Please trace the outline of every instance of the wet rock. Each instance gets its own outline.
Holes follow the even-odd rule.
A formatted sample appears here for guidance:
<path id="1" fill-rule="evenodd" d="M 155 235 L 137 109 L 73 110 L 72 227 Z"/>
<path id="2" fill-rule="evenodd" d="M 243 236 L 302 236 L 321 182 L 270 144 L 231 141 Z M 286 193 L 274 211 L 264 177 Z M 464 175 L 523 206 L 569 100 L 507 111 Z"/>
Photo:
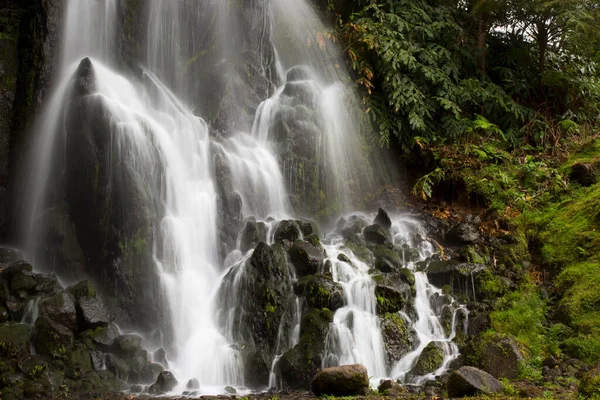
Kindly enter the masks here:
<path id="1" fill-rule="evenodd" d="M 391 272 L 396 271 L 402 268 L 402 263 L 398 254 L 394 249 L 381 245 L 377 245 L 379 246 L 372 247 L 371 250 L 376 259 L 375 267 L 383 272 Z"/>
<path id="2" fill-rule="evenodd" d="M 350 258 L 345 254 L 344 253 L 340 253 L 337 258 L 340 261 L 344 262 L 348 264 L 352 264 L 352 262 Z"/>
<path id="3" fill-rule="evenodd" d="M 317 223 L 313 221 L 309 220 L 296 220 L 296 222 L 300 228 L 301 231 L 304 236 L 317 235 L 318 237 L 319 233 L 319 229 Z"/>
<path id="4" fill-rule="evenodd" d="M 315 275 L 308 275 L 299 279 L 294 286 L 294 290 L 297 295 L 305 298 L 309 306 L 318 309 L 327 308 L 333 311 L 344 306 L 344 298 L 343 287 L 338 283 L 334 282 L 330 276 L 321 274 Z"/>
<path id="5" fill-rule="evenodd" d="M 376 217 L 373 222 L 373 223 L 378 225 L 388 230 L 392 228 L 392 223 L 390 218 L 387 212 L 381 208 L 379 208 L 378 213 Z"/>
<path id="6" fill-rule="evenodd" d="M 10 288 L 13 293 L 18 293 L 19 291 L 23 291 L 27 293 L 35 292 L 35 288 L 37 284 L 34 273 L 33 273 L 24 269 L 14 274 L 10 282 Z"/>
<path id="7" fill-rule="evenodd" d="M 92 350 L 91 352 L 90 350 L 90 355 L 92 363 L 92 366 L 94 370 L 100 370 L 104 369 L 104 357 L 105 359 L 104 353 L 98 350 Z"/>
<path id="8" fill-rule="evenodd" d="M 295 390 L 304 390 L 311 385 L 311 381 L 322 365 L 322 356 L 330 323 L 333 321 L 333 312 L 326 309 L 309 309 L 304 312 L 301 323 L 300 334 L 300 339 L 297 346 L 283 354 L 278 365 L 279 373 L 283 386 Z"/>
<path id="9" fill-rule="evenodd" d="M 149 394 L 162 394 L 168 392 L 172 390 L 176 387 L 178 383 L 176 379 L 173 374 L 169 371 L 163 371 L 158 377 L 155 383 L 149 387 Z"/>
<path id="10" fill-rule="evenodd" d="M 73 295 L 66 291 L 62 291 L 51 297 L 43 299 L 40 303 L 39 315 L 44 316 L 65 327 L 72 331 L 75 331 L 77 325 L 77 321 L 75 301 Z"/>
<path id="11" fill-rule="evenodd" d="M 389 366 L 395 365 L 402 357 L 413 349 L 416 342 L 416 334 L 406 321 L 397 313 L 389 313 L 380 315 L 381 323 L 381 331 L 384 344 L 387 364 Z"/>
<path id="12" fill-rule="evenodd" d="M 486 270 L 486 266 L 481 264 L 463 263 L 456 261 L 449 261 L 441 260 L 439 261 L 432 261 L 428 264 L 426 272 L 430 283 L 438 287 L 443 287 L 448 285 L 452 294 L 459 296 L 463 296 L 469 300 L 475 300 L 475 296 L 479 289 L 474 285 L 477 281 L 476 276 Z"/>
<path id="13" fill-rule="evenodd" d="M 457 397 L 470 396 L 482 393 L 488 395 L 496 393 L 501 393 L 503 390 L 503 386 L 497 379 L 485 372 L 474 367 L 464 366 L 450 374 L 447 385 L 448 395 L 451 397 Z"/>
<path id="14" fill-rule="evenodd" d="M 416 364 L 411 371 L 411 375 L 418 376 L 422 376 L 435 371 L 442 366 L 444 359 L 444 355 L 443 344 L 440 342 L 430 342 L 423 350 Z"/>
<path id="15" fill-rule="evenodd" d="M 404 387 L 397 383 L 391 380 L 383 380 L 378 387 L 378 393 L 383 395 L 390 396 L 399 396 L 403 395 L 407 393 L 407 391 Z"/>
<path id="16" fill-rule="evenodd" d="M 299 240 L 295 241 L 292 247 L 288 251 L 290 258 L 296 269 L 297 276 L 302 277 L 308 275 L 313 275 L 319 272 L 326 256 L 325 252 L 318 239 L 319 238 L 308 236 L 305 241 Z M 313 241 L 309 241 L 312 237 Z"/>
<path id="17" fill-rule="evenodd" d="M 311 74 L 309 70 L 306 66 L 296 66 L 288 70 L 286 77 L 286 82 L 290 82 L 307 80 L 311 79 Z"/>
<path id="18" fill-rule="evenodd" d="M 126 354 L 134 354 L 141 350 L 141 343 L 142 339 L 139 335 L 133 334 L 126 334 L 118 337 L 114 340 L 113 346 L 118 352 Z"/>
<path id="19" fill-rule="evenodd" d="M 231 386 L 227 386 L 224 388 L 225 392 L 225 393 L 232 394 L 237 394 L 237 390 Z"/>
<path id="20" fill-rule="evenodd" d="M 292 244 L 302 236 L 300 228 L 296 221 L 288 220 L 280 221 L 275 230 L 274 236 L 274 240 L 279 243 L 283 243 L 285 239 Z"/>
<path id="21" fill-rule="evenodd" d="M 154 352 L 153 357 L 154 362 L 156 362 L 164 366 L 164 367 L 168 367 L 168 363 L 166 357 L 166 352 L 164 348 L 160 348 Z"/>
<path id="22" fill-rule="evenodd" d="M 99 299 L 92 297 L 81 297 L 78 302 L 77 306 L 78 314 L 80 317 L 80 326 L 84 329 L 92 329 L 99 327 L 107 326 L 113 319 L 109 312 L 106 309 L 103 304 Z"/>
<path id="23" fill-rule="evenodd" d="M 105 366 L 107 370 L 111 372 L 119 379 L 124 381 L 128 381 L 129 377 L 130 369 L 126 362 L 117 356 L 113 354 L 105 354 Z"/>
<path id="24" fill-rule="evenodd" d="M 481 224 L 481 219 L 477 216 L 467 215 L 464 220 L 450 229 L 445 236 L 445 240 L 448 244 L 458 246 L 479 243 L 481 236 L 479 228 Z"/>
<path id="25" fill-rule="evenodd" d="M 311 383 L 311 391 L 317 396 L 327 395 L 340 396 L 365 395 L 369 387 L 369 381 L 367 369 L 363 365 L 357 364 L 352 365 L 348 365 L 323 369 L 316 374 Z"/>
<path id="26" fill-rule="evenodd" d="M 92 298 L 96 297 L 96 290 L 93 284 L 89 280 L 85 280 L 77 283 L 77 284 L 71 286 L 66 290 L 73 295 L 77 302 L 81 297 L 85 297 Z"/>
<path id="27" fill-rule="evenodd" d="M 241 233 L 240 244 L 240 250 L 244 253 L 251 249 L 253 249 L 261 242 L 266 242 L 266 225 L 262 222 L 256 222 L 256 220 L 252 218 L 247 221 L 245 226 Z"/>
<path id="28" fill-rule="evenodd" d="M 105 327 L 98 327 L 93 330 L 89 330 L 83 333 L 83 335 L 90 338 L 92 342 L 104 349 L 110 348 L 113 344 L 115 339 L 119 336 L 119 332 L 117 327 L 114 323 L 110 323 Z"/>
<path id="29" fill-rule="evenodd" d="M 376 286 L 375 293 L 377 301 L 377 314 L 396 313 L 399 311 L 403 310 L 404 306 L 406 302 L 405 295 L 393 288 L 388 286 L 378 285 Z"/>
<path id="30" fill-rule="evenodd" d="M 141 375 L 141 383 L 151 383 L 156 382 L 158 376 L 165 370 L 160 364 L 155 363 L 145 363 Z"/>
<path id="31" fill-rule="evenodd" d="M 133 384 L 135 385 L 131 385 L 129 391 L 132 393 L 142 393 L 144 389 L 143 385 L 137 384 Z"/>
<path id="32" fill-rule="evenodd" d="M 74 338 L 72 330 L 64 326 L 44 315 L 42 315 L 36 320 L 35 327 L 35 336 L 34 343 L 36 351 L 40 354 L 50 356 L 56 359 L 65 359 L 73 347 L 74 342 Z"/>
<path id="33" fill-rule="evenodd" d="M 195 390 L 200 388 L 200 386 L 199 382 L 197 378 L 194 378 L 189 380 L 186 386 L 186 388 L 191 390 Z"/>
<path id="34" fill-rule="evenodd" d="M 373 244 L 382 245 L 391 240 L 391 233 L 386 229 L 379 225 L 374 224 L 366 227 L 363 231 L 363 235 L 366 241 Z"/>

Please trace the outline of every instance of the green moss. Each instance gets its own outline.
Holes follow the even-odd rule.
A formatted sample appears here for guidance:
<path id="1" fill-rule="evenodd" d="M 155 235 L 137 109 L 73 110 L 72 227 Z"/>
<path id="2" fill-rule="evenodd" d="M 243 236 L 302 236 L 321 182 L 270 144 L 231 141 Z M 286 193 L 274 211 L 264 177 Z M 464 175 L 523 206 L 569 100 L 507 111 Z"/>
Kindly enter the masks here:
<path id="1" fill-rule="evenodd" d="M 349 250 L 353 253 L 355 257 L 362 261 L 367 263 L 371 262 L 373 255 L 371 251 L 365 247 L 364 247 L 352 242 L 347 242 L 344 244 L 344 248 Z"/>

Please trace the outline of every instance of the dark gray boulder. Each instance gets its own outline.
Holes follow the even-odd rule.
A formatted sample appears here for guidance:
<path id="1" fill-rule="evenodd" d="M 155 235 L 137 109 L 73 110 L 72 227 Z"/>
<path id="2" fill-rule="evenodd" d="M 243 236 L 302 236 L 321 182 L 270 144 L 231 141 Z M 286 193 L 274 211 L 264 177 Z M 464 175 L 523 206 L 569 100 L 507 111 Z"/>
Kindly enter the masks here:
<path id="1" fill-rule="evenodd" d="M 81 329 L 93 329 L 97 327 L 106 326 L 113 320 L 113 318 L 99 299 L 92 297 L 81 297 L 77 304 L 77 308 Z"/>
<path id="2" fill-rule="evenodd" d="M 468 215 L 458 224 L 452 227 L 445 235 L 445 240 L 448 244 L 458 246 L 473 244 L 480 242 L 481 234 L 479 228 L 481 224 L 481 219 L 477 216 Z"/>
<path id="3" fill-rule="evenodd" d="M 381 208 L 379 208 L 378 213 L 376 217 L 373 222 L 375 224 L 379 225 L 385 229 L 391 229 L 392 223 L 390 218 L 387 212 Z"/>
<path id="4" fill-rule="evenodd" d="M 264 222 L 257 222 L 252 218 L 246 221 L 246 225 L 240 234 L 240 250 L 244 253 L 251 249 L 254 249 L 260 242 L 264 242 L 267 240 L 266 235 L 267 228 Z"/>
<path id="5" fill-rule="evenodd" d="M 42 300 L 39 307 L 39 315 L 48 318 L 72 331 L 76 330 L 77 324 L 77 320 L 75 300 L 73 296 L 68 291 L 61 291 L 53 296 Z"/>
<path id="6" fill-rule="evenodd" d="M 391 240 L 391 234 L 388 230 L 377 224 L 373 224 L 366 227 L 363 231 L 363 235 L 366 241 L 370 243 L 378 245 L 382 245 Z"/>
<path id="7" fill-rule="evenodd" d="M 300 227 L 296 221 L 288 220 L 280 221 L 275 230 L 274 235 L 274 240 L 279 243 L 286 241 L 293 243 L 300 238 L 302 234 L 300 228 Z"/>
<path id="8" fill-rule="evenodd" d="M 365 395 L 369 388 L 369 379 L 367 369 L 363 365 L 357 364 L 352 365 L 347 365 L 323 369 L 316 374 L 311 383 L 311 391 L 317 396 L 328 395 L 341 396 Z"/>
<path id="9" fill-rule="evenodd" d="M 317 274 L 315 275 L 308 275 L 299 279 L 294 285 L 294 291 L 297 295 L 305 298 L 308 306 L 318 309 L 327 308 L 333 311 L 344 306 L 344 296 L 343 287 L 338 283 L 334 282 L 330 275 Z"/>
<path id="10" fill-rule="evenodd" d="M 155 383 L 149 387 L 149 394 L 161 394 L 166 393 L 172 390 L 177 386 L 178 382 L 174 376 L 170 371 L 162 371 L 159 375 Z"/>
<path id="11" fill-rule="evenodd" d="M 321 245 L 319 239 L 315 236 L 311 235 L 304 240 L 296 240 L 288 252 L 291 260 L 296 270 L 298 277 L 302 277 L 308 275 L 313 275 L 319 272 L 322 266 L 326 256 L 325 251 Z"/>
<path id="12" fill-rule="evenodd" d="M 495 378 L 486 372 L 470 366 L 463 366 L 450 374 L 447 385 L 448 395 L 451 397 L 457 397 L 472 396 L 481 393 L 488 395 L 503 392 L 503 385 Z"/>

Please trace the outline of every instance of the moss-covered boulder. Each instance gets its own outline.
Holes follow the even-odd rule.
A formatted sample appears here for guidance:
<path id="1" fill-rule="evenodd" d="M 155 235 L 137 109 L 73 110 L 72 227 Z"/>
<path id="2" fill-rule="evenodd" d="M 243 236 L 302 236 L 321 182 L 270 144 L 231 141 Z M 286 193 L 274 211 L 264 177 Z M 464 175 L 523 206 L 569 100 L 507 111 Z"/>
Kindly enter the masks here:
<path id="1" fill-rule="evenodd" d="M 299 343 L 292 349 L 283 354 L 277 367 L 283 386 L 295 390 L 304 390 L 309 387 L 312 379 L 321 367 L 326 338 L 329 329 L 329 325 L 333 320 L 333 312 L 327 309 L 308 309 L 304 314 L 301 323 Z"/>
<path id="2" fill-rule="evenodd" d="M 43 315 L 36 320 L 35 327 L 35 336 L 34 343 L 36 351 L 40 354 L 50 356 L 55 359 L 66 359 L 73 347 L 74 343 L 74 336 L 72 331 L 68 328 L 51 319 Z"/>
<path id="3" fill-rule="evenodd" d="M 600 397 L 600 364 L 597 367 L 591 370 L 583 376 L 580 382 L 579 389 L 580 395 L 590 398 L 595 398 Z"/>
<path id="4" fill-rule="evenodd" d="M 325 251 L 320 243 L 318 237 L 312 235 L 305 238 L 305 240 L 296 240 L 288 252 L 291 260 L 296 270 L 297 276 L 300 277 L 317 274 L 321 269 L 326 256 Z"/>
<path id="5" fill-rule="evenodd" d="M 308 275 L 299 279 L 294 285 L 294 290 L 297 295 L 305 298 L 307 303 L 310 307 L 318 309 L 327 308 L 333 311 L 344 306 L 344 298 L 343 287 L 338 283 L 334 282 L 330 275 L 317 274 L 315 275 Z"/>
<path id="6" fill-rule="evenodd" d="M 78 323 L 80 330 L 91 329 L 107 326 L 114 319 L 100 300 L 94 297 L 81 297 L 77 303 L 77 311 Z"/>
<path id="7" fill-rule="evenodd" d="M 375 267 L 383 272 L 387 272 L 386 273 L 398 271 L 402 266 L 402 262 L 398 254 L 391 245 L 387 246 L 381 245 L 371 247 L 371 250 L 375 258 Z"/>
<path id="8" fill-rule="evenodd" d="M 426 270 L 427 276 L 431 284 L 441 288 L 447 285 L 454 295 L 462 297 L 467 300 L 474 301 L 476 294 L 479 289 L 473 285 L 477 280 L 477 276 L 485 271 L 487 267 L 483 264 L 465 263 L 453 260 L 435 260 L 428 263 Z"/>
<path id="9" fill-rule="evenodd" d="M 73 295 L 77 302 L 81 297 L 85 297 L 92 298 L 96 297 L 96 289 L 92 282 L 88 280 L 84 280 L 77 283 L 77 284 L 71 286 L 66 290 Z"/>
<path id="10" fill-rule="evenodd" d="M 149 387 L 149 394 L 160 394 L 168 392 L 172 390 L 177 386 L 178 382 L 174 375 L 169 371 L 164 371 L 159 374 L 155 383 Z"/>
<path id="11" fill-rule="evenodd" d="M 444 359 L 444 355 L 443 344 L 440 342 L 430 342 L 423 350 L 419 357 L 417 362 L 414 367 L 410 370 L 411 375 L 417 376 L 421 376 L 435 371 L 442 366 Z"/>
<path id="12" fill-rule="evenodd" d="M 369 388 L 369 383 L 368 370 L 362 365 L 358 364 L 354 364 L 322 369 L 316 374 L 311 383 L 311 391 L 317 396 L 327 395 L 340 396 L 345 396 L 362 395 L 366 394 Z"/>
<path id="13" fill-rule="evenodd" d="M 114 339 L 113 347 L 115 351 L 119 354 L 132 355 L 142 350 L 141 345 L 142 339 L 139 335 L 135 334 L 124 334 Z"/>
<path id="14" fill-rule="evenodd" d="M 406 321 L 397 313 L 388 313 L 380 315 L 381 323 L 381 329 L 382 337 L 384 342 L 387 366 L 391 367 L 397 363 L 404 355 L 413 350 L 417 341 L 416 334 Z"/>
<path id="15" fill-rule="evenodd" d="M 375 289 L 375 293 L 377 301 L 377 312 L 379 315 L 389 313 L 397 313 L 398 311 L 402 311 L 406 303 L 406 298 L 404 294 L 392 287 L 378 284 Z"/>
<path id="16" fill-rule="evenodd" d="M 521 369 L 521 365 L 525 360 L 524 356 L 520 349 L 517 341 L 513 336 L 506 334 L 501 334 L 490 332 L 486 332 L 471 339 L 464 350 L 464 356 L 468 363 L 481 369 L 499 379 L 501 378 L 514 379 L 518 377 Z"/>

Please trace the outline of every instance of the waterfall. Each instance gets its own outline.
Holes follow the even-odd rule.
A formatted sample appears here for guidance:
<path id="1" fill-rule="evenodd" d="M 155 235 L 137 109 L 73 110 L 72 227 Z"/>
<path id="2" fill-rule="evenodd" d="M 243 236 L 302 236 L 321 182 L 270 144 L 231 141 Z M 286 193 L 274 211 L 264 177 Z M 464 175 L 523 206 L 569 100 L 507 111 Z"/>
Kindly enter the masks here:
<path id="1" fill-rule="evenodd" d="M 136 47 L 117 36 L 119 25 L 136 23 L 122 18 L 124 3 L 119 0 L 68 0 L 65 14 L 61 61 L 54 90 L 36 124 L 36 136 L 24 209 L 27 254 L 43 269 L 54 271 L 68 283 L 89 276 L 101 285 L 101 293 L 128 330 L 141 332 L 149 345 L 166 347 L 170 367 L 180 383 L 175 392 L 184 392 L 188 379 L 197 379 L 202 393 L 222 393 L 226 385 L 248 390 L 247 345 L 265 349 L 268 378 L 260 382 L 263 388 L 279 385 L 276 365 L 283 355 L 299 345 L 304 302 L 292 289 L 299 279 L 285 251 L 305 235 L 303 230 L 294 238 L 276 241 L 275 232 L 282 223 L 301 224 L 298 216 L 339 215 L 364 206 L 365 194 L 373 189 L 377 180 L 363 149 L 364 116 L 334 35 L 308 1 L 264 0 L 241 2 L 218 0 L 179 1 L 151 0 L 136 11 L 143 29 Z M 453 342 L 459 304 L 447 305 L 454 314 L 450 334 L 443 329 L 431 297 L 442 292 L 429 284 L 425 273 L 417 271 L 414 261 L 404 263 L 415 275 L 414 329 L 418 339 L 416 346 L 393 366 L 387 363 L 371 264 L 356 256 L 337 232 L 324 238 L 325 262 L 331 263 L 331 278 L 343 287 L 345 305 L 336 311 L 326 338 L 323 367 L 354 363 L 364 363 L 374 380 L 389 377 L 405 380 L 425 347 L 433 341 L 443 346 L 444 364 L 427 375 L 410 377 L 415 384 L 443 373 L 459 351 Z M 241 301 L 252 289 L 254 247 L 241 246 L 244 229 L 255 229 L 258 242 L 267 243 L 260 249 L 278 261 L 282 293 L 280 317 L 267 327 L 276 332 L 274 344 L 251 343 L 245 305 Z M 423 230 L 415 221 L 399 215 L 393 222 L 393 245 L 411 244 L 424 259 L 434 253 L 430 242 L 413 238 Z M 62 231 L 56 235 L 68 249 L 46 249 L 53 215 L 58 215 Z M 35 320 L 37 303 L 27 304 L 26 321 Z M 261 314 L 276 315 L 272 305 Z"/>

